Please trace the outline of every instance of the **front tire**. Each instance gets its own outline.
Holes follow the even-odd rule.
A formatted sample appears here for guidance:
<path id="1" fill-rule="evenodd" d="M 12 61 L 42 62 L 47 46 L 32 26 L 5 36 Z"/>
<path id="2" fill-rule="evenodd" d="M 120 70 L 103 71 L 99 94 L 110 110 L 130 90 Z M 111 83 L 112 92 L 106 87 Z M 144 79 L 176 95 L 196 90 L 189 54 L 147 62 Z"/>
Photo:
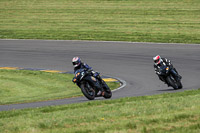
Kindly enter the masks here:
<path id="1" fill-rule="evenodd" d="M 177 80 L 178 88 L 178 89 L 182 89 L 183 85 L 182 87 L 182 84 L 180 80 L 178 82 Z"/>
<path id="2" fill-rule="evenodd" d="M 174 81 L 171 77 L 171 75 L 169 75 L 166 79 L 169 85 L 173 87 L 175 90 L 179 88 L 176 82 L 174 82 Z"/>
<path id="3" fill-rule="evenodd" d="M 86 98 L 90 100 L 94 100 L 95 96 L 95 90 L 88 84 L 90 83 L 82 83 L 80 86 L 82 92 Z"/>

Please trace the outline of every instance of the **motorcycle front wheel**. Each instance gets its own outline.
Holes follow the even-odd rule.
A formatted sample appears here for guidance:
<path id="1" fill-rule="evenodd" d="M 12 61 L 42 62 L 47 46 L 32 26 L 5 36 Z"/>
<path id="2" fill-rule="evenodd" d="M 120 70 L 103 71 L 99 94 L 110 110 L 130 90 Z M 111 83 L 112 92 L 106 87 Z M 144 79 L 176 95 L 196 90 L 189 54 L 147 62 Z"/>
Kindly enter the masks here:
<path id="1" fill-rule="evenodd" d="M 95 96 L 95 90 L 88 84 L 90 83 L 85 82 L 87 83 L 82 83 L 80 86 L 82 92 L 86 98 L 90 100 L 94 100 Z"/>
<path id="2" fill-rule="evenodd" d="M 172 79 L 172 75 L 169 75 L 166 79 L 170 86 L 172 86 L 175 90 L 179 88 L 176 82 Z"/>
<path id="3" fill-rule="evenodd" d="M 183 85 L 182 87 L 182 84 L 180 80 L 178 82 L 177 80 L 178 88 L 178 89 L 182 89 Z"/>

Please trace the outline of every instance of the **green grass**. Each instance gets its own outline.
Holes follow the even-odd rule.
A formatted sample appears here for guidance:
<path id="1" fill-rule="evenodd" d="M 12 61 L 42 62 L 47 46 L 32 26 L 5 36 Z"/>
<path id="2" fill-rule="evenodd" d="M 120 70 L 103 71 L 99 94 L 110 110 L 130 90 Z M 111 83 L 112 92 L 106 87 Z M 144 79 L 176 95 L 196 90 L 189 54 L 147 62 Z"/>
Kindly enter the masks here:
<path id="1" fill-rule="evenodd" d="M 82 96 L 81 90 L 74 84 L 72 82 L 73 74 L 68 74 L 50 73 L 38 71 L 18 70 L 0 70 L 0 104 L 22 103 L 27 102 L 40 101 L 56 99 L 67 98 Z M 110 88 L 113 89 L 119 87 L 119 83 L 109 82 L 111 83 L 107 83 Z"/>
<path id="2" fill-rule="evenodd" d="M 200 0 L 0 0 L 0 38 L 27 39 L 52 39 L 75 40 L 94 40 L 123 41 L 146 42 L 158 42 L 191 43 L 200 43 Z"/>
<path id="3" fill-rule="evenodd" d="M 20 133 L 26 132 L 31 133 L 35 132 L 40 133 L 47 133 L 51 132 L 56 133 L 67 133 L 65 132 L 74 133 L 111 133 L 115 132 L 120 133 L 127 133 L 138 132 L 149 133 L 160 132 L 169 133 L 173 132 L 180 133 L 200 133 L 200 89 L 198 90 L 194 90 L 175 93 L 164 94 L 151 96 L 134 97 L 128 98 L 123 98 L 115 100 L 97 101 L 75 104 L 56 106 L 46 107 L 34 109 L 29 109 L 6 111 L 0 112 L 0 132 L 4 132 L 11 133 L 11 132 Z"/>

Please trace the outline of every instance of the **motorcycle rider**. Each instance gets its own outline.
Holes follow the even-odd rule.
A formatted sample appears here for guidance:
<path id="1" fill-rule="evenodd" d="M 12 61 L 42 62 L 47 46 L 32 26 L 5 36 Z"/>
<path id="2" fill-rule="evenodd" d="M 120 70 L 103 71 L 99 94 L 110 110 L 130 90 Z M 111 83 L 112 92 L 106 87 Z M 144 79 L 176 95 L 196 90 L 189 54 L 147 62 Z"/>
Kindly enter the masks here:
<path id="1" fill-rule="evenodd" d="M 158 55 L 154 57 L 153 58 L 154 62 L 154 66 L 155 72 L 158 76 L 160 80 L 167 84 L 166 79 L 161 75 L 159 74 L 161 74 L 160 70 L 160 66 L 163 64 L 172 69 L 171 70 L 171 71 L 174 76 L 180 79 L 182 78 L 178 73 L 177 71 L 173 66 L 171 62 L 171 61 L 166 58 L 162 58 L 160 57 L 162 56 Z"/>
<path id="2" fill-rule="evenodd" d="M 87 72 L 87 70 L 91 70 L 92 74 L 96 79 L 90 78 L 92 77 L 88 78 L 87 78 L 90 82 L 90 83 L 94 84 L 92 85 L 96 87 L 94 88 L 97 88 L 99 91 L 97 95 L 101 95 L 104 96 L 104 92 L 105 93 L 98 82 L 95 80 L 98 79 L 100 80 L 100 76 L 98 72 L 96 72 L 91 68 L 93 67 L 91 67 L 85 63 L 83 63 L 79 57 L 73 57 L 72 62 L 72 63 L 74 67 L 74 74 L 77 70 L 81 69 L 85 69 Z M 74 82 L 73 79 L 72 81 Z"/>

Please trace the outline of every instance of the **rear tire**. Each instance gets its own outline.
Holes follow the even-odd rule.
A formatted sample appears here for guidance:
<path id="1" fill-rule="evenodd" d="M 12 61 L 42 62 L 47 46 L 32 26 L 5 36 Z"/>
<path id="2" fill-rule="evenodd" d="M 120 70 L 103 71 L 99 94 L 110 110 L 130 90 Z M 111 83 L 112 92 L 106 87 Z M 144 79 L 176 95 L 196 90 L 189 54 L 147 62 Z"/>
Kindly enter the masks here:
<path id="1" fill-rule="evenodd" d="M 80 86 L 82 92 L 86 98 L 90 100 L 94 100 L 95 96 L 95 90 L 87 83 L 82 83 Z M 90 88 L 89 89 L 89 87 L 90 87 Z"/>
<path id="2" fill-rule="evenodd" d="M 108 99 L 112 97 L 112 92 L 111 91 L 109 92 L 105 92 L 104 96 L 102 96 L 106 99 Z"/>
<path id="3" fill-rule="evenodd" d="M 102 96 L 106 99 L 108 99 L 112 97 L 112 93 L 109 87 L 108 86 L 105 82 L 105 81 L 102 80 L 102 83 L 103 89 L 105 92 L 104 96 Z"/>

